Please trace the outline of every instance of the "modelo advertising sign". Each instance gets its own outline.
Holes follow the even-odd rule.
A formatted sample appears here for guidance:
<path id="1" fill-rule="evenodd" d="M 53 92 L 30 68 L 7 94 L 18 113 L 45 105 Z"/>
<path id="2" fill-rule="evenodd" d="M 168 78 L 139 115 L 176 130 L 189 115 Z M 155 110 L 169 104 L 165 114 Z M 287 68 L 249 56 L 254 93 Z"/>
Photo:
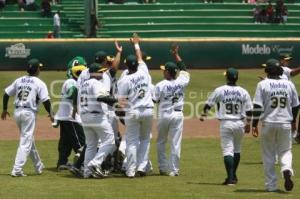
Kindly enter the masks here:
<path id="1" fill-rule="evenodd" d="M 230 66 L 240 68 L 257 68 L 269 58 L 277 58 L 282 54 L 290 54 L 293 58 L 292 66 L 300 66 L 300 59 L 293 55 L 299 54 L 300 44 L 300 40 L 272 40 L 238 39 L 142 39 L 140 45 L 142 50 L 152 57 L 151 61 L 147 63 L 151 69 L 158 69 L 161 64 L 174 60 L 170 52 L 170 48 L 173 43 L 177 43 L 180 47 L 180 55 L 186 63 L 189 68 L 225 68 Z M 37 40 L 0 40 L 0 70 L 24 70 L 28 59 L 33 58 L 38 58 L 44 65 L 44 70 L 65 70 L 69 60 L 76 56 L 83 56 L 90 65 L 94 60 L 94 56 L 97 51 L 102 50 L 106 51 L 110 55 L 114 55 L 116 51 L 114 44 L 114 39 L 47 39 L 39 39 Z M 128 55 L 135 53 L 133 46 L 128 39 L 119 39 L 119 43 L 123 46 L 122 60 Z M 121 64 L 122 69 L 125 64 Z"/>

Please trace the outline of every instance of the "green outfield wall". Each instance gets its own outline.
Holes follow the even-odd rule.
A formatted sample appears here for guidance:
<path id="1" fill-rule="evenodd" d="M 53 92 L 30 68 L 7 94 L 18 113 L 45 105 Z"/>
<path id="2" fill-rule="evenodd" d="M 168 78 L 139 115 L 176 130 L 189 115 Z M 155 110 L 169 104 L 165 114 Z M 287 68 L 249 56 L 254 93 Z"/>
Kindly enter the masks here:
<path id="1" fill-rule="evenodd" d="M 141 43 L 141 49 L 151 56 L 152 60 L 148 64 L 151 69 L 156 69 L 162 64 L 173 59 L 169 51 L 171 44 L 175 42 L 180 45 L 180 54 L 190 68 L 222 68 L 230 66 L 241 68 L 253 68 L 258 67 L 269 58 L 276 58 L 281 54 L 289 54 L 294 57 L 292 65 L 300 65 L 300 56 L 296 57 L 300 52 L 300 39 L 265 39 L 261 38 L 245 39 L 227 39 L 217 38 L 215 39 L 143 39 Z M 104 50 L 109 54 L 115 54 L 114 39 L 61 39 L 57 40 L 53 39 L 38 39 L 36 40 L 0 40 L 0 70 L 22 70 L 26 64 L 27 60 L 34 57 L 40 59 L 44 65 L 44 70 L 64 70 L 68 61 L 75 56 L 84 56 L 89 64 L 93 62 L 95 52 L 99 50 Z M 126 55 L 134 53 L 133 47 L 128 40 L 120 39 L 119 41 L 123 48 L 123 59 Z"/>

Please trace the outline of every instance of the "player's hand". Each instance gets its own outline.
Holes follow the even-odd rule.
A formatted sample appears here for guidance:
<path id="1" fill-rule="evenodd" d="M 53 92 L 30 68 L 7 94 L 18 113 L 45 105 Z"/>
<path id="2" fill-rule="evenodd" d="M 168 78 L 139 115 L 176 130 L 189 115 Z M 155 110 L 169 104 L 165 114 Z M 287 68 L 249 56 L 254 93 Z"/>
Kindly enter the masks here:
<path id="1" fill-rule="evenodd" d="M 48 116 L 50 119 L 51 123 L 55 122 L 54 121 L 54 118 L 52 114 L 49 114 Z"/>
<path id="2" fill-rule="evenodd" d="M 115 45 L 117 52 L 121 53 L 123 49 L 122 46 L 119 45 L 118 41 L 115 41 Z"/>
<path id="3" fill-rule="evenodd" d="M 251 128 L 250 129 L 250 124 L 246 124 L 244 128 L 245 132 L 245 133 L 249 133 Z"/>
<path id="4" fill-rule="evenodd" d="M 179 45 L 177 43 L 173 43 L 171 47 L 171 53 L 174 54 L 178 54 L 179 49 Z"/>
<path id="5" fill-rule="evenodd" d="M 10 117 L 10 116 L 9 112 L 5 111 L 3 111 L 1 115 L 1 119 L 4 120 L 6 120 L 7 116 Z"/>
<path id="6" fill-rule="evenodd" d="M 137 33 L 133 33 L 133 37 L 131 38 L 130 39 L 131 43 L 136 44 L 138 44 L 140 40 L 139 35 L 138 37 Z"/>
<path id="7" fill-rule="evenodd" d="M 203 122 L 203 120 L 204 122 L 207 117 L 207 114 L 201 114 L 200 118 L 198 119 Z"/>
<path id="8" fill-rule="evenodd" d="M 258 137 L 259 131 L 258 133 L 258 128 L 256 127 L 252 127 L 252 133 L 253 137 Z"/>

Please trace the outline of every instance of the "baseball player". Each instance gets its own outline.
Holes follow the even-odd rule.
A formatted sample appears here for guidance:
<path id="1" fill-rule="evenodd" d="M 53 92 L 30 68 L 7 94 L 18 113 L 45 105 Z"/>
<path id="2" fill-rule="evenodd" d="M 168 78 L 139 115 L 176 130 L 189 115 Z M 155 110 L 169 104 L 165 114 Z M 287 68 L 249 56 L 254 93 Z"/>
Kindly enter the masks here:
<path id="1" fill-rule="evenodd" d="M 190 74 L 184 70 L 187 70 L 184 63 L 181 59 L 178 53 L 178 46 L 175 46 L 172 50 L 176 60 L 177 65 L 172 62 L 168 62 L 164 65 L 160 67 L 163 72 L 165 80 L 161 81 L 155 86 L 155 90 L 154 99 L 157 104 L 158 102 L 158 123 L 157 130 L 158 128 L 157 147 L 157 153 L 160 175 L 179 176 L 179 164 L 181 149 L 181 145 L 183 126 L 183 120 L 184 118 L 183 113 L 184 95 L 184 91 L 188 84 L 190 80 Z M 167 161 L 166 152 L 166 144 L 168 140 L 168 136 L 170 140 L 170 155 L 169 162 Z M 178 69 L 180 70 L 178 78 L 176 77 Z"/>
<path id="2" fill-rule="evenodd" d="M 97 178 L 104 177 L 104 173 L 101 168 L 101 165 L 108 154 L 114 149 L 115 145 L 113 131 L 111 126 L 108 121 L 107 112 L 107 105 L 100 100 L 109 96 L 108 91 L 100 80 L 103 74 L 108 68 L 104 68 L 98 64 L 93 64 L 89 69 L 90 78 L 80 85 L 78 89 L 78 94 L 80 110 L 80 116 L 82 120 L 83 127 L 86 139 L 86 148 L 84 164 L 84 178 L 88 178 L 92 176 Z M 100 145 L 97 153 L 97 147 L 99 140 L 102 141 Z"/>
<path id="3" fill-rule="evenodd" d="M 125 106 L 125 119 L 126 131 L 125 135 L 126 141 L 126 153 L 127 161 L 126 176 L 130 178 L 136 177 L 135 176 L 136 171 L 141 176 L 146 176 L 146 167 L 149 157 L 150 141 L 153 113 L 153 107 L 154 105 L 152 100 L 150 86 L 152 81 L 147 66 L 144 61 L 143 61 L 139 44 L 139 39 L 137 35 L 130 39 L 134 46 L 136 55 L 129 55 L 126 59 L 126 65 L 128 69 L 128 73 L 118 80 L 118 98 L 122 106 Z"/>
<path id="4" fill-rule="evenodd" d="M 32 160 L 37 174 L 41 174 L 44 167 L 44 165 L 41 160 L 38 152 L 35 145 L 34 138 L 34 132 L 36 117 L 38 110 L 38 106 L 41 101 L 45 108 L 48 113 L 51 120 L 53 123 L 53 116 L 52 116 L 50 99 L 46 85 L 43 81 L 38 78 L 40 71 L 41 64 L 38 59 L 32 59 L 28 61 L 27 70 L 28 74 L 17 79 L 10 85 L 5 89 L 5 93 L 3 97 L 3 110 L 0 118 L 4 121 L 9 114 L 7 110 L 8 101 L 10 96 L 15 96 L 14 107 L 15 105 L 14 117 L 16 121 L 18 127 L 20 131 L 20 140 L 19 145 L 16 156 L 15 161 L 11 174 L 14 177 L 21 177 L 26 176 L 23 171 L 23 167 L 27 160 L 28 154 Z"/>
<path id="5" fill-rule="evenodd" d="M 291 176 L 293 175 L 292 162 L 292 151 L 291 153 L 292 143 L 291 130 L 295 127 L 295 123 L 299 104 L 297 92 L 293 83 L 287 80 L 280 78 L 283 72 L 283 70 L 278 60 L 273 59 L 269 59 L 266 64 L 265 71 L 267 75 L 267 78 L 258 83 L 254 99 L 254 107 L 252 129 L 253 136 L 258 137 L 258 128 L 257 128 L 259 117 L 262 122 L 261 144 L 265 177 L 265 184 L 266 190 L 272 192 L 277 190 L 277 179 L 275 171 L 275 154 L 278 154 L 282 172 L 284 179 L 284 184 L 285 190 L 290 191 L 292 190 L 294 185 Z"/>
<path id="6" fill-rule="evenodd" d="M 85 139 L 83 129 L 81 125 L 81 120 L 78 114 L 75 115 L 75 118 L 72 117 L 73 109 L 73 99 L 77 89 L 76 86 L 76 81 L 81 72 L 87 68 L 83 65 L 74 66 L 70 69 L 72 78 L 70 78 L 64 82 L 61 91 L 61 101 L 57 112 L 55 116 L 55 119 L 58 123 L 60 127 L 60 137 L 58 145 L 59 156 L 57 166 L 58 171 L 65 169 L 69 169 L 70 167 L 68 164 L 68 158 L 70 155 L 73 148 L 75 153 L 80 155 L 83 150 L 85 143 Z"/>
<path id="7" fill-rule="evenodd" d="M 241 149 L 241 144 L 244 133 L 249 133 L 250 131 L 251 114 L 252 106 L 251 99 L 249 93 L 243 88 L 237 85 L 236 83 L 238 79 L 238 71 L 234 68 L 228 68 L 225 74 L 227 84 L 223 86 L 217 87 L 209 97 L 203 109 L 203 113 L 200 119 L 201 121 L 205 121 L 204 120 L 212 106 L 216 104 L 216 116 L 220 121 L 221 146 L 224 159 L 224 162 L 227 174 L 227 178 L 225 180 L 222 184 L 225 185 L 233 185 L 237 183 L 238 179 L 236 174 L 238 166 L 239 166 Z M 246 117 L 246 125 L 244 121 Z"/>

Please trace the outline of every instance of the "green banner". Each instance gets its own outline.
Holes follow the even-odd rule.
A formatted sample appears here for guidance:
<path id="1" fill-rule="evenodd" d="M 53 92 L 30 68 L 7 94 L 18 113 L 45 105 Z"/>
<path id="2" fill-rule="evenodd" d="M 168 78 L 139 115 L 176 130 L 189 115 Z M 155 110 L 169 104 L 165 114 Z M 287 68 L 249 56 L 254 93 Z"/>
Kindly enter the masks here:
<path id="1" fill-rule="evenodd" d="M 208 40 L 202 39 L 188 40 L 160 40 L 144 39 L 140 44 L 142 51 L 144 51 L 153 58 L 148 64 L 151 69 L 158 69 L 160 64 L 174 60 L 170 53 L 170 47 L 174 41 L 180 45 L 180 52 L 181 56 L 189 68 L 223 68 L 231 66 L 241 68 L 253 68 L 258 67 L 269 58 L 277 58 L 281 54 L 289 54 L 294 58 L 292 65 L 300 65 L 300 58 L 294 55 L 299 54 L 300 48 L 300 40 L 259 40 L 247 39 L 243 40 L 233 39 Z M 82 40 L 71 39 L 69 40 L 1 40 L 0 45 L 0 70 L 24 70 L 28 59 L 33 58 L 38 58 L 44 65 L 46 70 L 65 70 L 69 60 L 76 56 L 83 56 L 89 64 L 93 62 L 95 52 L 99 50 L 103 50 L 112 55 L 115 55 L 114 40 L 104 40 L 98 39 Z M 127 40 L 118 41 L 123 47 L 123 51 L 122 60 L 128 55 L 135 53 L 132 44 Z"/>

